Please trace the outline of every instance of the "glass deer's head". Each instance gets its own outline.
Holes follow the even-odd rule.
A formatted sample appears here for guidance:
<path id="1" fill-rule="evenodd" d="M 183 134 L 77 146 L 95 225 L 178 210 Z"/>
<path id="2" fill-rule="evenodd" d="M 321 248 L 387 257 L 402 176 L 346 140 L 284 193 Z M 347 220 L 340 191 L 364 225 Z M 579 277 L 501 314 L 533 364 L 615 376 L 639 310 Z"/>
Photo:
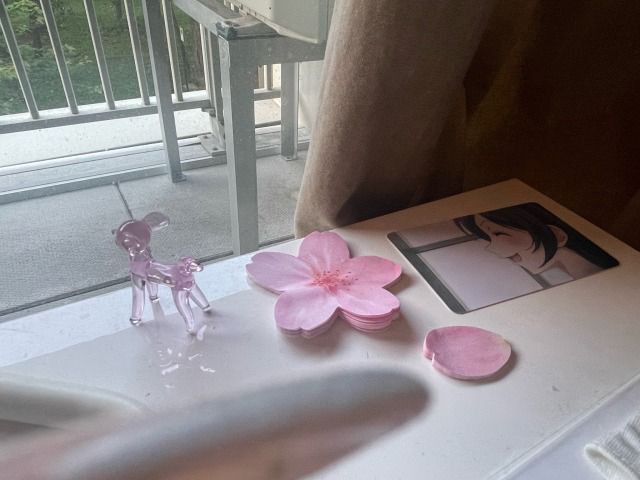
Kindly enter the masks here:
<path id="1" fill-rule="evenodd" d="M 165 215 L 159 212 L 152 212 L 144 217 L 142 220 L 129 220 L 120 225 L 114 232 L 116 244 L 121 248 L 131 253 L 139 253 L 147 249 L 151 240 L 151 232 L 165 228 L 169 223 L 169 218 Z"/>

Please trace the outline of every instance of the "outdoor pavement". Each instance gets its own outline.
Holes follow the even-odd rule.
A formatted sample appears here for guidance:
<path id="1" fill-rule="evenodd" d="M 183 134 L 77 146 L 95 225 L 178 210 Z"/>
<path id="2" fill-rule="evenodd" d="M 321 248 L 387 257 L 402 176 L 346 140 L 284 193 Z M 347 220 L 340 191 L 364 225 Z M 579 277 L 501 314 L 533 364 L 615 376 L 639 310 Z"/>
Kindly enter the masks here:
<path id="1" fill-rule="evenodd" d="M 0 310 L 0 315 L 12 313 L 26 305 L 34 305 L 46 300 L 63 298 L 71 292 L 81 292 L 99 286 L 107 286 L 128 275 L 126 254 L 115 246 L 111 231 L 128 218 L 127 210 L 115 184 L 1 205 L 0 206 Z M 231 251 L 229 207 L 226 164 L 187 171 L 187 181 L 173 185 L 165 175 L 121 183 L 119 187 L 134 216 L 140 218 L 152 211 L 161 211 L 170 217 L 170 227 L 154 233 L 152 245 L 155 258 L 171 261 L 185 254 L 204 259 Z M 257 159 L 260 242 L 272 241 L 293 234 L 293 217 L 306 154 L 304 150 L 297 161 L 285 161 L 280 155 Z"/>

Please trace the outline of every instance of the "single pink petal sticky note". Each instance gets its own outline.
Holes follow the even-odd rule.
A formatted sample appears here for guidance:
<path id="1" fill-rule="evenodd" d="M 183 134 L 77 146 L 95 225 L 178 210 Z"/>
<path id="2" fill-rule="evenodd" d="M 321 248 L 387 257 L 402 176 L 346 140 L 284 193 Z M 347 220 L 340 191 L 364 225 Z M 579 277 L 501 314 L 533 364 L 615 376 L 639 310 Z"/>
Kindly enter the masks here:
<path id="1" fill-rule="evenodd" d="M 467 326 L 453 326 L 440 328 L 429 331 L 425 338 L 424 345 L 424 355 L 431 360 L 434 367 L 442 373 L 453 378 L 465 380 L 474 380 L 487 378 L 497 373 L 507 362 L 511 354 L 511 345 L 502 337 L 492 332 L 480 328 Z"/>

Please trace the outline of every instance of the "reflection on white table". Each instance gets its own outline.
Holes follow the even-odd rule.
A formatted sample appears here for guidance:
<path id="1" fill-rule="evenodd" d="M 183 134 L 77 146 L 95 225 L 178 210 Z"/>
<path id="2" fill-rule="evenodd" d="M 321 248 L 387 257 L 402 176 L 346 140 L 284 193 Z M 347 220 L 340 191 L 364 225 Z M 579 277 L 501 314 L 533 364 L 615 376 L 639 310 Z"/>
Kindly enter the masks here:
<path id="1" fill-rule="evenodd" d="M 374 364 L 402 367 L 424 379 L 429 393 L 428 407 L 415 421 L 317 473 L 311 478 L 342 479 L 378 478 L 391 479 L 432 478 L 455 479 L 505 478 L 574 428 L 578 420 L 593 418 L 597 426 L 596 409 L 640 373 L 638 350 L 640 342 L 640 253 L 520 182 L 509 181 L 336 230 L 350 245 L 353 255 L 379 255 L 404 266 L 400 282 L 389 289 L 400 298 L 402 317 L 383 332 L 365 335 L 337 322 L 327 333 L 312 340 L 287 337 L 277 330 L 272 316 L 276 295 L 247 285 L 243 268 L 247 257 L 207 266 L 198 279 L 214 311 L 202 338 L 189 339 L 170 304 L 160 302 L 165 318 L 143 323 L 142 328 L 128 328 L 129 292 L 121 290 L 2 324 L 0 331 L 8 351 L 0 350 L 0 363 L 5 371 L 102 388 L 130 398 L 156 410 L 187 405 L 255 384 L 298 375 L 311 375 L 321 367 L 331 366 L 346 371 Z M 388 233 L 454 218 L 464 214 L 533 201 L 549 209 L 619 260 L 621 265 L 594 275 L 462 315 L 451 312 L 386 237 Z M 515 362 L 499 380 L 474 383 L 453 380 L 436 372 L 422 354 L 422 340 L 431 328 L 462 324 L 477 326 L 500 334 L 513 346 Z M 296 254 L 299 244 L 296 240 L 271 249 Z M 623 410 L 611 409 L 612 419 L 620 425 L 628 419 Z M 563 461 L 583 462 L 581 455 L 566 454 Z"/>

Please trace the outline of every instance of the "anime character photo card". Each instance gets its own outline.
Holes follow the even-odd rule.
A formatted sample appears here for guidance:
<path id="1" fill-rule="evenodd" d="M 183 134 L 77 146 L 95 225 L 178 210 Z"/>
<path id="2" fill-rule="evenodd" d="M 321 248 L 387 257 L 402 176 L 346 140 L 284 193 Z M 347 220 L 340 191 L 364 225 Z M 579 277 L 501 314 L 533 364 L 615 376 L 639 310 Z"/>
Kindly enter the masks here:
<path id="1" fill-rule="evenodd" d="M 450 309 L 457 313 L 464 313 L 578 279 L 618 265 L 618 261 L 572 227 L 537 203 L 526 203 L 469 215 L 442 222 L 388 234 L 389 239 L 426 280 Z"/>

